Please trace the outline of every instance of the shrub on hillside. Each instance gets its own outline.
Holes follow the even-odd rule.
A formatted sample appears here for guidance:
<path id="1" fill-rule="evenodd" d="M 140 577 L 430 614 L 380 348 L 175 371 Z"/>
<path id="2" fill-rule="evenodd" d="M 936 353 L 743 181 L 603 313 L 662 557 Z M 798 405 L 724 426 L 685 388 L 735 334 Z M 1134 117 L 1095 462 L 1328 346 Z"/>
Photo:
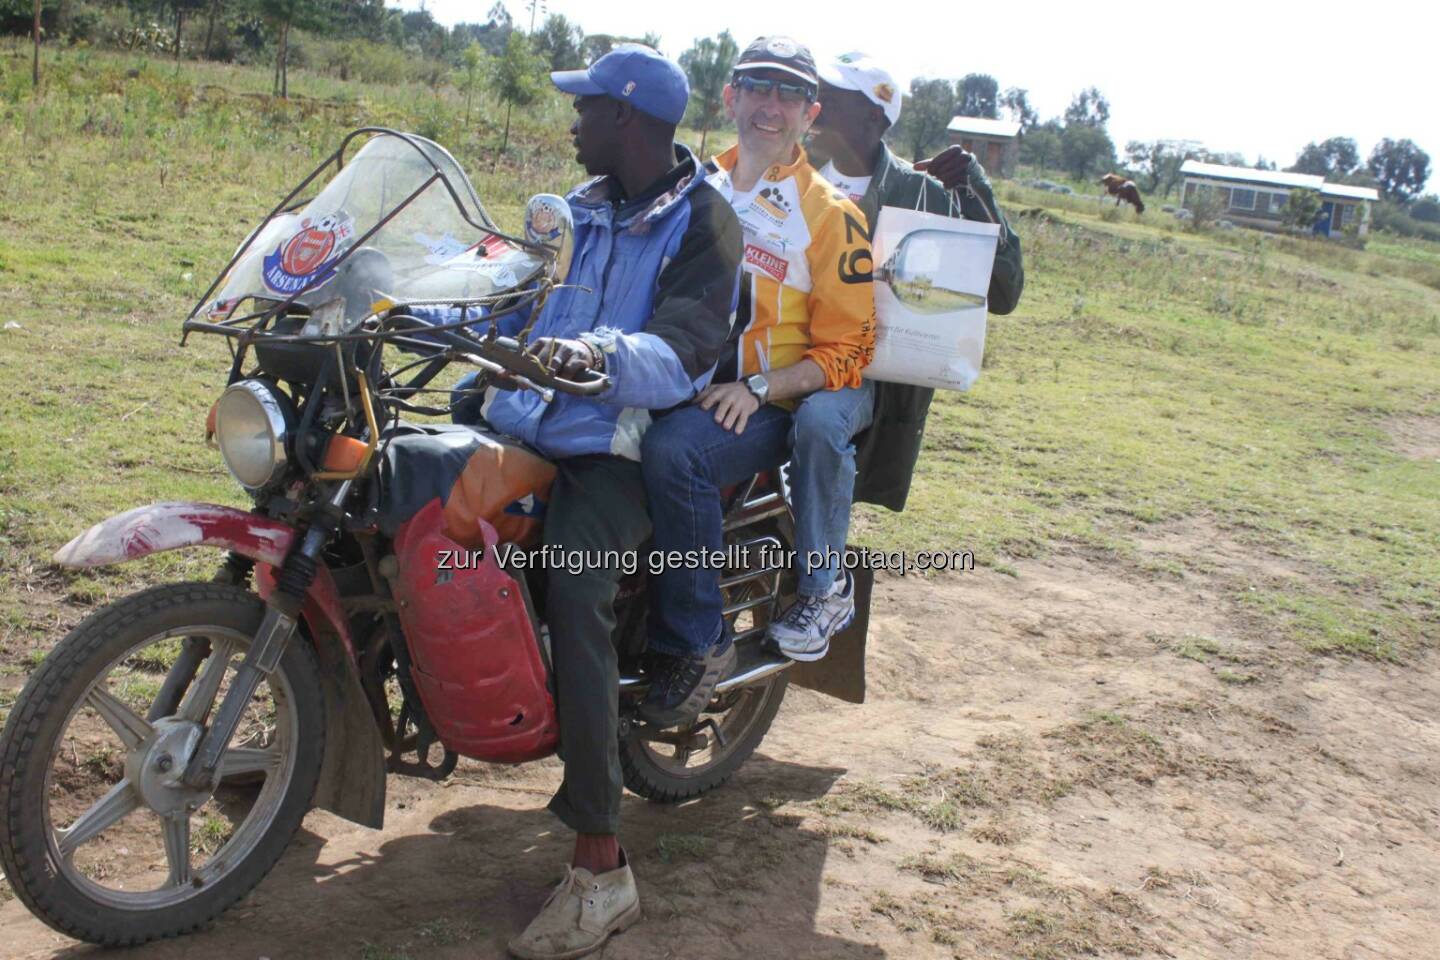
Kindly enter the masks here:
<path id="1" fill-rule="evenodd" d="M 1186 223 L 1192 230 L 1201 231 L 1214 224 L 1222 212 L 1222 206 L 1217 192 L 1202 186 L 1185 203 L 1190 215 Z"/>
<path id="2" fill-rule="evenodd" d="M 311 38 L 299 31 L 294 31 L 287 41 L 286 50 L 286 69 L 304 70 L 313 69 L 316 65 L 313 61 L 312 54 L 316 46 Z"/>
<path id="3" fill-rule="evenodd" d="M 65 37 L 70 43 L 93 45 L 109 42 L 114 35 L 119 34 L 134 25 L 129 9 L 125 7 L 104 7 L 92 4 L 79 4 L 71 10 L 65 30 Z"/>
<path id="4" fill-rule="evenodd" d="M 305 48 L 306 64 L 309 68 L 341 80 L 396 85 L 409 82 L 428 81 L 427 63 L 433 63 L 443 73 L 447 70 L 444 62 L 430 61 L 394 46 L 361 39 L 334 40 L 307 33 L 300 35 Z"/>
<path id="5" fill-rule="evenodd" d="M 1309 190 L 1295 190 L 1290 192 L 1288 199 L 1282 210 L 1282 225 L 1291 229 L 1304 232 L 1311 230 L 1321 210 L 1321 204 L 1318 195 Z"/>
<path id="6" fill-rule="evenodd" d="M 126 7 L 105 8 L 95 17 L 86 16 L 82 21 L 87 35 L 81 38 L 86 42 L 111 46 L 127 51 L 163 54 L 173 52 L 174 38 L 173 30 L 156 22 L 137 18 Z"/>
<path id="7" fill-rule="evenodd" d="M 1405 238 L 1420 237 L 1434 241 L 1440 241 L 1440 225 L 1425 222 L 1408 215 L 1404 207 L 1392 202 L 1383 200 L 1372 206 L 1372 226 L 1376 229 L 1385 231 Z"/>
<path id="8" fill-rule="evenodd" d="M 1346 247 L 1357 250 L 1365 250 L 1367 242 L 1367 238 L 1359 233 L 1359 223 L 1352 223 L 1342 228 L 1338 238 L 1333 232 L 1330 239 L 1336 239 Z"/>
<path id="9" fill-rule="evenodd" d="M 1415 201 L 1409 206 L 1408 214 L 1413 220 L 1429 223 L 1440 224 L 1440 199 L 1433 195 L 1427 195 Z"/>

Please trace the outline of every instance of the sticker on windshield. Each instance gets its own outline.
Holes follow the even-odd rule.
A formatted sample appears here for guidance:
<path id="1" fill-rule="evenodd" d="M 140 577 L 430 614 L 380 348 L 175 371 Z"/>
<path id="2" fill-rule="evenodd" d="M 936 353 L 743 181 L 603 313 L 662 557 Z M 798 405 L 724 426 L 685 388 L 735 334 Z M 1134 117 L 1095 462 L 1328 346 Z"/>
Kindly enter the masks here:
<path id="1" fill-rule="evenodd" d="M 264 258 L 262 274 L 265 285 L 278 293 L 292 295 L 318 282 L 327 281 L 345 245 L 354 236 L 353 220 L 345 214 L 331 214 L 313 223 L 308 217 L 301 221 L 301 229 Z"/>
<path id="2" fill-rule="evenodd" d="M 417 243 L 429 250 L 429 255 L 425 257 L 425 262 L 434 265 L 442 264 L 464 252 L 467 248 L 466 244 L 448 233 L 438 238 L 422 233 L 416 233 L 413 238 Z"/>
<path id="3" fill-rule="evenodd" d="M 498 235 L 489 234 L 477 246 L 477 256 L 484 258 L 493 258 L 513 249 L 510 243 Z"/>
<path id="4" fill-rule="evenodd" d="M 447 269 L 474 273 L 487 278 L 498 288 L 514 287 L 520 283 L 520 279 L 511 263 L 505 261 L 489 260 L 457 260 L 445 265 Z"/>
<path id="5" fill-rule="evenodd" d="M 209 319 L 216 321 L 227 319 L 234 311 L 244 297 L 239 296 L 214 300 L 206 312 Z"/>

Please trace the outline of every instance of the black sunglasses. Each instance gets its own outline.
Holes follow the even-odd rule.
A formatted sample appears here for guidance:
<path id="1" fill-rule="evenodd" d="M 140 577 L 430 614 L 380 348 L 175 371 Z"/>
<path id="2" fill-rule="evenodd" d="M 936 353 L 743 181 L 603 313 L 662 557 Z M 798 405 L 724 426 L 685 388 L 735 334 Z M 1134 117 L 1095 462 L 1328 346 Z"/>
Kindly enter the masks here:
<path id="1" fill-rule="evenodd" d="M 789 104 L 814 102 L 817 94 L 815 88 L 807 84 L 787 82 L 771 79 L 764 79 L 743 75 L 735 79 L 734 84 L 737 89 L 754 94 L 762 98 L 768 97 L 772 90 L 778 91 L 778 97 L 781 102 Z"/>

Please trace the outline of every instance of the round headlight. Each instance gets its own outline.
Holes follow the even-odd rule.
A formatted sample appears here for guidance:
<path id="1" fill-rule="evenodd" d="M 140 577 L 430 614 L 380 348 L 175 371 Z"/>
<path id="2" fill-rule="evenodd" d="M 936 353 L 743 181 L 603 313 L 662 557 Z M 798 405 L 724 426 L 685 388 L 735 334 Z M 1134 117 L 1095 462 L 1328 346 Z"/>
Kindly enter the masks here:
<path id="1" fill-rule="evenodd" d="M 218 402 L 216 410 L 215 436 L 227 467 L 241 485 L 252 491 L 261 489 L 279 478 L 287 462 L 287 445 L 294 420 L 293 410 L 288 400 L 271 383 L 251 379 L 237 382 L 228 387 Z"/>

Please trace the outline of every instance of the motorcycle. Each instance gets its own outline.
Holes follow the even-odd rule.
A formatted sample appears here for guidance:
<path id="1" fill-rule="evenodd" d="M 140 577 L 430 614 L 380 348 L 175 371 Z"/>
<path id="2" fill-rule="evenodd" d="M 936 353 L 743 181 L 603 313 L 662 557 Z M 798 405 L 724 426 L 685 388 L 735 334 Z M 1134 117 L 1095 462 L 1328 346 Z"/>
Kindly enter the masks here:
<path id="1" fill-rule="evenodd" d="M 489 389 L 531 389 L 546 398 L 595 395 L 609 384 L 603 374 L 572 381 L 553 375 L 527 342 L 528 326 L 502 337 L 501 320 L 536 316 L 569 267 L 574 232 L 568 206 L 559 196 L 537 195 L 526 208 L 523 237 L 499 229 L 452 155 L 430 140 L 381 128 L 354 132 L 263 219 L 184 321 L 183 332 L 223 337 L 232 354 L 227 385 L 206 418 L 206 434 L 254 505 L 248 510 L 205 503 L 159 503 L 114 516 L 79 535 L 55 554 L 60 566 L 89 569 L 193 545 L 222 549 L 226 556 L 213 580 L 155 586 L 96 610 L 58 643 L 30 678 L 0 735 L 0 864 L 21 902 L 52 928 L 81 940 L 118 947 L 194 931 L 249 893 L 275 864 L 312 806 L 374 829 L 382 826 L 388 773 L 444 779 L 461 758 L 513 764 L 546 757 L 558 744 L 545 616 L 544 576 L 517 558 L 536 543 L 550 466 L 525 448 L 466 428 L 407 422 L 401 416 L 440 418 Z M 757 476 L 725 496 L 725 614 L 736 633 L 741 663 L 695 723 L 655 730 L 634 715 L 648 683 L 643 664 L 646 570 L 627 571 L 617 600 L 615 642 L 620 655 L 620 754 L 628 789 L 653 801 L 673 803 L 715 790 L 753 753 L 767 732 L 792 680 L 847 700 L 861 700 L 869 580 L 861 569 L 857 618 L 824 661 L 799 666 L 761 649 L 767 623 L 794 588 L 789 565 L 777 560 L 793 541 L 783 474 Z M 429 385 L 453 364 L 479 368 L 480 380 L 462 396 Z M 410 311 L 436 305 L 460 310 L 455 322 L 423 322 Z"/>

